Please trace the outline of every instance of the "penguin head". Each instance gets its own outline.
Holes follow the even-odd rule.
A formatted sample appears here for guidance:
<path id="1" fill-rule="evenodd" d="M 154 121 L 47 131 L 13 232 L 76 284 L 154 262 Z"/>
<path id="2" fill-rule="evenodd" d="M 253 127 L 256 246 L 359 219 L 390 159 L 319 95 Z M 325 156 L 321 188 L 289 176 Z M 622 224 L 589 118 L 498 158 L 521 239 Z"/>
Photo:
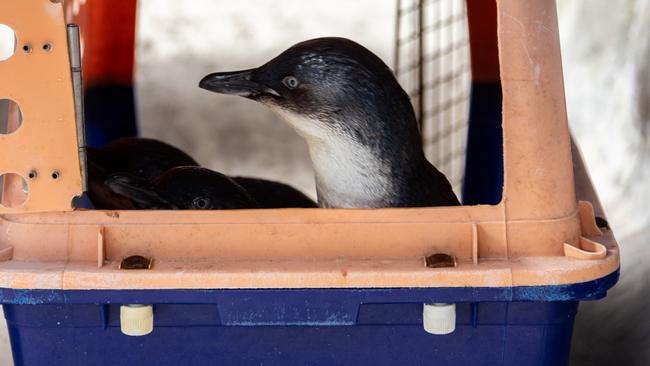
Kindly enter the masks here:
<path id="1" fill-rule="evenodd" d="M 342 38 L 319 38 L 296 44 L 265 64 L 257 68 L 242 71 L 215 73 L 205 76 L 200 83 L 200 87 L 217 93 L 239 95 L 265 104 L 286 120 L 308 141 L 329 139 L 333 136 L 345 136 L 361 143 L 371 144 L 379 138 L 391 135 L 409 135 L 415 144 L 419 144 L 419 132 L 409 97 L 400 86 L 389 67 L 368 49 L 350 40 Z"/>
<path id="2" fill-rule="evenodd" d="M 126 197 L 137 203 L 141 208 L 206 210 L 217 209 L 235 209 L 254 208 L 260 206 L 245 189 L 228 177 L 222 174 L 205 168 L 189 166 L 187 167 L 176 167 L 165 172 L 151 181 L 134 176 L 119 174 L 109 177 L 106 183 L 113 191 Z"/>
<path id="3" fill-rule="evenodd" d="M 126 137 L 115 140 L 100 148 L 87 148 L 88 163 L 91 177 L 103 181 L 112 174 L 119 173 L 126 173 L 148 179 L 152 179 L 173 167 L 182 166 L 198 166 L 197 162 L 191 157 L 180 149 L 161 141 L 153 139 L 136 137 Z"/>

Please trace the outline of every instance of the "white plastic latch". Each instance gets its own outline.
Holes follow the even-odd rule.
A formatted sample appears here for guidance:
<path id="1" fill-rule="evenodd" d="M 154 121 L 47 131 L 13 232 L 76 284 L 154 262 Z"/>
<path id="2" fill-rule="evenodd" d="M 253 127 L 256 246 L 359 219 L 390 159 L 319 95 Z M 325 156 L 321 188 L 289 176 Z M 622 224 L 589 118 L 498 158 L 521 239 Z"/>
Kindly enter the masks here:
<path id="1" fill-rule="evenodd" d="M 152 305 L 132 304 L 120 306 L 120 324 L 122 333 L 129 336 L 143 336 L 153 332 L 153 309 Z"/>
<path id="2" fill-rule="evenodd" d="M 425 331 L 431 334 L 438 335 L 443 335 L 451 333 L 455 330 L 456 320 L 456 308 L 455 304 L 443 303 L 435 303 L 431 304 L 424 304 L 423 309 L 423 326 Z"/>

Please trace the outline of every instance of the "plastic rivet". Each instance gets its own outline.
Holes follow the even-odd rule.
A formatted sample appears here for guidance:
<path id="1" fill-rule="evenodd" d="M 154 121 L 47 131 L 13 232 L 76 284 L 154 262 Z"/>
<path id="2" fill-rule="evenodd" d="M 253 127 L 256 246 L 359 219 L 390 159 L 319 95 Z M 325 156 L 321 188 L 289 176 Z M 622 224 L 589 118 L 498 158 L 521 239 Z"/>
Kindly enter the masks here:
<path id="1" fill-rule="evenodd" d="M 456 318 L 456 304 L 440 303 L 434 303 L 432 304 L 424 304 L 423 309 L 423 326 L 425 331 L 431 334 L 438 335 L 443 335 L 451 333 L 455 330 Z"/>
<path id="2" fill-rule="evenodd" d="M 120 324 L 122 333 L 129 336 L 143 336 L 153 332 L 153 309 L 152 305 L 131 304 L 129 305 L 122 305 L 120 308 Z"/>

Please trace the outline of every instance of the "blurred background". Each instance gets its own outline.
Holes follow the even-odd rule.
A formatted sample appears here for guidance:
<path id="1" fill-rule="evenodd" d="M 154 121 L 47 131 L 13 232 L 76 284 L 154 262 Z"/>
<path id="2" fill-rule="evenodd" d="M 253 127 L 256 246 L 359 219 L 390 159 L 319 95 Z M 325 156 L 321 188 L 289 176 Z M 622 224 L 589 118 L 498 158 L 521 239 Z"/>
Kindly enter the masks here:
<path id="1" fill-rule="evenodd" d="M 604 0 L 559 0 L 558 5 L 566 94 L 570 127 L 581 149 L 593 181 L 621 250 L 621 279 L 602 302 L 581 302 L 573 337 L 572 359 L 575 365 L 650 365 L 650 316 L 646 311 L 650 304 L 650 184 L 650 0 L 620 0 L 615 2 Z"/>
<path id="2" fill-rule="evenodd" d="M 256 1 L 194 0 L 190 3 L 168 0 L 139 0 L 136 60 L 136 95 L 140 132 L 143 136 L 161 139 L 182 148 L 205 166 L 231 175 L 251 175 L 288 182 L 314 197 L 313 174 L 305 144 L 289 127 L 264 107 L 242 98 L 217 95 L 198 89 L 197 82 L 209 72 L 256 67 L 299 41 L 322 36 L 340 36 L 353 39 L 369 48 L 392 67 L 395 61 L 395 0 L 309 0 Z M 569 120 L 575 138 L 581 149 L 622 251 L 621 281 L 602 302 L 582 302 L 574 334 L 572 365 L 650 365 L 650 315 L 645 311 L 650 305 L 650 209 L 650 123 L 650 0 L 557 0 Z M 457 109 L 449 113 L 464 119 L 462 91 L 467 79 L 458 76 L 453 87 Z M 3 324 L 0 329 L 0 365 L 11 365 L 5 328 Z M 468 55 L 460 53 L 455 60 L 461 64 Z M 453 128 L 461 135 L 467 131 Z M 464 146 L 461 138 L 454 144 Z M 3 45 L 0 33 L 0 56 Z M 436 152 L 428 152 L 433 160 Z"/>

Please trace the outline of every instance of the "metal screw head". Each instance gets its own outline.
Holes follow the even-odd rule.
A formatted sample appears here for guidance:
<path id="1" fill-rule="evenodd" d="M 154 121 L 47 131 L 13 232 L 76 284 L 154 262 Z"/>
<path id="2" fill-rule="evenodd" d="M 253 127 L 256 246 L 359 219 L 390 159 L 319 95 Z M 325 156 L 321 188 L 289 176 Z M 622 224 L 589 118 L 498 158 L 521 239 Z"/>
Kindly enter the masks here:
<path id="1" fill-rule="evenodd" d="M 135 255 L 124 258 L 121 262 L 119 268 L 125 270 L 146 269 L 150 269 L 152 265 L 152 259 L 148 258 L 138 255 Z"/>
<path id="2" fill-rule="evenodd" d="M 456 267 L 457 263 L 456 258 L 452 255 L 447 254 L 443 253 L 438 253 L 425 257 L 425 263 L 426 267 L 431 268 L 441 268 Z"/>

